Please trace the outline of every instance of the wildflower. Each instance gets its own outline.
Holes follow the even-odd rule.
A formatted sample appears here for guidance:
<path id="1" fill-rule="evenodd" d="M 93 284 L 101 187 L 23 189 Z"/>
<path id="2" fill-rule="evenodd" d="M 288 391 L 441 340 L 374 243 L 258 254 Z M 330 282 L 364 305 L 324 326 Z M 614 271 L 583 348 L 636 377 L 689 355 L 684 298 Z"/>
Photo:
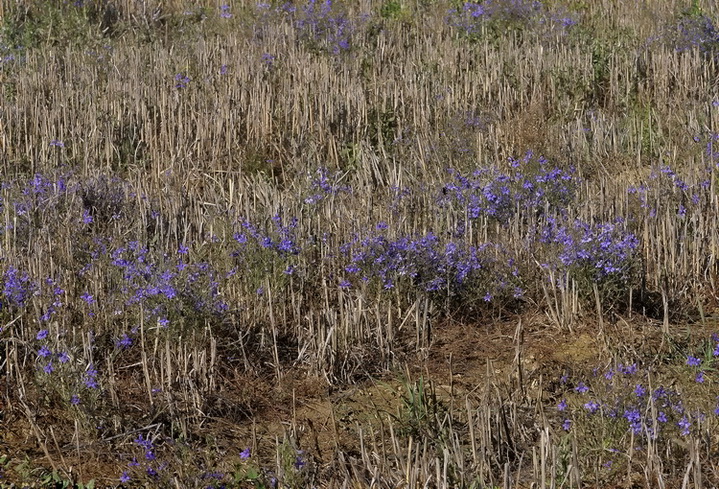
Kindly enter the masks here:
<path id="1" fill-rule="evenodd" d="M 627 408 L 624 412 L 623 416 L 629 423 L 631 430 L 636 434 L 642 433 L 643 425 L 640 411 L 635 408 Z"/>
<path id="2" fill-rule="evenodd" d="M 593 414 L 594 413 L 599 409 L 600 405 L 595 401 L 590 401 L 584 404 L 584 408 L 588 411 Z"/>
<path id="3" fill-rule="evenodd" d="M 47 329 L 43 329 L 37 333 L 36 339 L 38 340 L 42 340 L 46 338 L 48 334 L 48 330 Z"/>
<path id="4" fill-rule="evenodd" d="M 622 374 L 627 375 L 632 375 L 636 373 L 638 369 L 636 363 L 626 366 L 619 364 L 618 369 Z"/>
<path id="5" fill-rule="evenodd" d="M 38 352 L 38 356 L 43 357 L 41 358 L 46 358 L 52 354 L 52 353 L 46 346 L 42 346 Z"/>
<path id="6" fill-rule="evenodd" d="M 248 447 L 241 451 L 240 454 L 240 458 L 244 460 L 245 460 L 251 457 L 251 451 L 249 447 Z"/>
<path id="7" fill-rule="evenodd" d="M 700 366 L 701 362 L 701 359 L 689 355 L 687 358 L 686 365 L 696 367 Z"/>
<path id="8" fill-rule="evenodd" d="M 226 4 L 225 4 L 221 6 L 220 7 L 220 17 L 223 18 L 232 18 L 233 16 L 230 12 L 230 5 Z"/>
<path id="9" fill-rule="evenodd" d="M 122 337 L 121 339 L 117 340 L 115 344 L 117 349 L 118 348 L 123 348 L 121 349 L 129 348 L 132 344 L 132 338 L 130 338 L 125 332 Z"/>
<path id="10" fill-rule="evenodd" d="M 681 429 L 680 432 L 682 436 L 686 436 L 689 435 L 690 431 L 691 423 L 685 415 L 677 424 Z"/>
<path id="11" fill-rule="evenodd" d="M 79 405 L 81 401 L 80 402 L 80 397 L 77 395 L 75 394 L 71 396 L 70 403 L 73 405 Z"/>
<path id="12" fill-rule="evenodd" d="M 557 404 L 557 409 L 560 411 L 564 411 L 567 407 L 567 403 L 565 399 L 562 399 L 558 405 Z"/>
<path id="13" fill-rule="evenodd" d="M 51 374 L 54 370 L 53 365 L 52 367 L 52 362 L 49 362 L 43 369 L 46 374 Z"/>
<path id="14" fill-rule="evenodd" d="M 584 384 L 585 383 L 580 381 L 579 384 L 574 388 L 575 392 L 583 394 L 588 392 L 589 391 L 589 387 Z"/>
<path id="15" fill-rule="evenodd" d="M 180 89 L 186 88 L 189 84 L 191 82 L 191 78 L 188 76 L 182 73 L 177 73 L 174 78 L 176 83 L 175 84 L 175 88 Z"/>
<path id="16" fill-rule="evenodd" d="M 276 58 L 272 55 L 268 53 L 264 53 L 261 57 L 262 61 L 267 67 L 271 68 Z"/>
<path id="17" fill-rule="evenodd" d="M 85 373 L 85 377 L 84 382 L 86 386 L 91 389 L 95 389 L 98 388 L 98 383 L 97 385 L 96 379 L 98 372 L 94 367 L 90 366 L 90 368 Z"/>
<path id="18" fill-rule="evenodd" d="M 153 446 L 152 440 L 148 439 L 145 439 L 143 435 L 139 434 L 137 438 L 133 441 L 147 451 L 152 450 Z"/>
<path id="19" fill-rule="evenodd" d="M 128 473 L 127 471 L 123 471 L 123 472 L 120 478 L 120 482 L 124 484 L 130 482 L 131 478 Z"/>
<path id="20" fill-rule="evenodd" d="M 49 142 L 50 146 L 62 148 L 66 147 L 63 141 L 56 139 L 54 139 Z"/>
<path id="21" fill-rule="evenodd" d="M 306 464 L 306 463 L 302 456 L 304 452 L 300 451 L 298 451 L 296 457 L 295 464 L 294 462 L 294 467 L 299 470 L 299 469 L 303 468 Z"/>
<path id="22" fill-rule="evenodd" d="M 565 431 L 569 431 L 571 427 L 572 421 L 569 419 L 565 419 L 562 425 L 562 427 Z"/>

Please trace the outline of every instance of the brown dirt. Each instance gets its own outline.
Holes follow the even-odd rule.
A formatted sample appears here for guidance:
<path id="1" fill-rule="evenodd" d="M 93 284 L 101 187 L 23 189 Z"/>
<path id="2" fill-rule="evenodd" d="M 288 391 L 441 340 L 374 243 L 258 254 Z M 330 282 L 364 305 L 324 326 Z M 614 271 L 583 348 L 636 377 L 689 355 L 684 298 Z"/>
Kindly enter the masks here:
<path id="1" fill-rule="evenodd" d="M 193 440 L 198 445 L 210 445 L 224 454 L 223 460 L 228 463 L 236 461 L 240 450 L 250 445 L 260 457 L 272 460 L 277 442 L 289 437 L 312 456 L 318 467 L 330 467 L 339 451 L 352 455 L 360 452 L 359 429 L 381 432 L 398 414 L 406 388 L 421 377 L 431 382 L 437 395 L 448 402 L 464 403 L 467 396 L 479 396 L 491 384 L 503 384 L 515 389 L 522 387 L 527 398 L 550 400 L 559 378 L 565 372 L 585 372 L 622 352 L 611 352 L 608 345 L 617 344 L 613 339 L 621 334 L 622 344 L 637 351 L 660 348 L 660 325 L 650 323 L 606 325 L 603 332 L 594 324 L 577 327 L 572 334 L 556 329 L 542 314 L 521 319 L 483 324 L 469 324 L 449 321 L 436 327 L 431 346 L 406 365 L 383 376 L 352 385 L 330 386 L 322 379 L 296 370 L 286 371 L 280 381 L 256 375 L 236 373 L 234 377 L 223 381 L 209 419 L 202 423 L 203 439 Z M 38 421 L 42 427 L 41 437 L 53 461 L 49 461 L 26 417 L 17 405 L 5 411 L 4 431 L 0 437 L 0 454 L 7 454 L 16 464 L 26 459 L 32 460 L 32 466 L 56 467 L 83 480 L 95 479 L 97 483 L 112 483 L 127 465 L 127 457 L 109 458 L 100 455 L 112 453 L 112 444 L 130 441 L 134 436 L 84 446 L 79 453 L 69 442 L 74 435 L 59 428 L 53 430 L 59 445 L 52 440 L 52 412 L 46 410 Z M 134 402 L 139 410 L 144 393 L 138 383 L 126 383 L 120 387 L 122 404 L 129 406 Z M 68 420 L 58 419 L 59 425 L 68 426 Z"/>

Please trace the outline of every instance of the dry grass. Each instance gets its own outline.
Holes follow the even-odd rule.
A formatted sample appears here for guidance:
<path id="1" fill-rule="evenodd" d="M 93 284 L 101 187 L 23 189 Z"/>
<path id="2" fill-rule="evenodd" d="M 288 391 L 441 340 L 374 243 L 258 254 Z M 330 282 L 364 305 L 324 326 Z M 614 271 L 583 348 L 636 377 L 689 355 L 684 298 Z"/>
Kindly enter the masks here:
<path id="1" fill-rule="evenodd" d="M 3 435 L 0 439 L 1 476 L 18 484 L 42 481 L 48 469 L 68 479 L 115 484 L 133 456 L 144 457 L 134 438 L 154 439 L 156 456 L 174 468 L 150 483 L 192 487 L 211 484 L 197 475 L 216 469 L 246 478 L 232 487 L 264 487 L 237 453 L 249 445 L 260 468 L 271 470 L 283 487 L 712 487 L 719 482 L 712 449 L 714 418 L 668 448 L 650 443 L 636 454 L 629 439 L 621 473 L 607 473 L 574 432 L 564 433 L 556 406 L 561 372 L 590 374 L 588 362 L 670 364 L 710 333 L 717 297 L 716 263 L 719 205 L 715 190 L 717 157 L 705 151 L 717 132 L 717 59 L 696 49 L 679 53 L 661 36 L 687 5 L 680 2 L 557 2 L 546 2 L 546 11 L 572 13 L 579 23 L 563 35 L 532 25 L 501 24 L 469 39 L 447 23 L 447 2 L 365 2 L 333 6 L 355 24 L 350 49 L 333 53 L 325 38 L 310 39 L 283 14 L 241 2 L 231 4 L 232 18 L 220 18 L 221 2 L 201 6 L 190 2 L 88 2 L 85 8 L 46 2 L 1 2 L 0 73 L 1 270 L 6 284 L 0 299 Z M 339 288 L 352 253 L 380 224 L 388 241 L 434 233 L 443 245 L 456 238 L 467 247 L 493 243 L 485 255 L 488 281 L 520 277 L 525 296 L 484 301 L 485 289 L 457 298 L 419 290 L 400 276 L 392 289 L 373 279 Z M 509 161 L 531 150 L 582 179 L 572 203 L 564 209 L 515 209 L 506 222 L 437 204 L 450 181 L 448 167 L 467 175 L 480 167 L 512 172 Z M 615 290 L 587 283 L 586 277 L 541 265 L 557 259 L 557 247 L 530 245 L 537 229 L 559 220 L 614 224 L 639 238 L 632 279 Z M 277 252 L 253 241 L 245 220 L 277 241 L 292 236 L 301 252 Z M 557 355 L 589 330 L 598 337 L 593 355 Z M 167 285 L 162 273 L 172 274 L 178 298 L 164 299 L 147 287 Z M 335 188 L 313 201 L 322 168 Z M 11 269 L 27 292 L 19 301 L 9 286 Z M 681 347 L 669 347 L 688 323 L 695 330 Z M 51 349 L 55 372 L 44 373 L 43 345 Z M 637 328 L 655 343 L 631 344 Z M 355 382 L 365 390 L 349 401 L 346 394 Z M 86 387 L 94 368 L 100 389 Z M 133 339 L 126 349 L 116 344 L 125 334 Z"/>

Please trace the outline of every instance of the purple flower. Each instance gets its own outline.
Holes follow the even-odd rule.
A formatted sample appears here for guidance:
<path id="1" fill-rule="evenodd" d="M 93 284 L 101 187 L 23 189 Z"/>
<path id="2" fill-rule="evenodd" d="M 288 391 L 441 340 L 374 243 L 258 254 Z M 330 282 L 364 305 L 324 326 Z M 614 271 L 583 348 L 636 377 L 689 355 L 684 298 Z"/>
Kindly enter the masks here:
<path id="1" fill-rule="evenodd" d="M 618 369 L 622 374 L 627 375 L 632 375 L 636 373 L 638 369 L 636 363 L 630 365 L 624 366 L 620 364 L 618 367 Z"/>
<path id="2" fill-rule="evenodd" d="M 78 395 L 75 394 L 71 396 L 70 403 L 73 405 L 79 405 L 81 401 Z"/>
<path id="3" fill-rule="evenodd" d="M 563 430 L 565 431 L 569 431 L 571 427 L 572 421 L 569 419 L 565 419 L 562 425 Z"/>
<path id="4" fill-rule="evenodd" d="M 95 301 L 94 297 L 90 294 L 87 292 L 85 292 L 80 296 L 82 300 L 83 300 L 89 305 L 93 304 Z"/>
<path id="5" fill-rule="evenodd" d="M 251 451 L 249 447 L 248 447 L 241 451 L 240 454 L 240 458 L 244 460 L 245 460 L 251 457 Z"/>
<path id="6" fill-rule="evenodd" d="M 152 440 L 149 439 L 145 439 L 143 435 L 139 434 L 137 438 L 133 441 L 145 450 L 148 451 L 153 449 L 153 445 Z"/>
<path id="7" fill-rule="evenodd" d="M 127 471 L 123 471 L 123 472 L 120 478 L 120 482 L 124 484 L 130 482 L 131 478 L 128 473 Z"/>
<path id="8" fill-rule="evenodd" d="M 52 367 L 52 362 L 49 362 L 43 369 L 46 374 L 51 374 L 54 370 L 53 365 Z"/>
<path id="9" fill-rule="evenodd" d="M 120 339 L 116 341 L 115 346 L 116 344 L 116 348 L 121 348 L 123 349 L 128 348 L 132 345 L 133 341 L 129 336 L 128 336 L 126 332 Z"/>
<path id="10" fill-rule="evenodd" d="M 629 422 L 630 428 L 633 433 L 637 434 L 641 433 L 643 429 L 643 425 L 640 411 L 635 408 L 626 408 L 624 412 L 623 417 Z"/>
<path id="11" fill-rule="evenodd" d="M 698 372 L 695 378 L 695 381 L 698 383 L 702 383 L 705 381 L 704 374 L 701 370 L 700 372 Z"/>
<path id="12" fill-rule="evenodd" d="M 50 146 L 62 148 L 66 147 L 63 141 L 56 139 L 54 139 L 49 142 Z"/>
<path id="13" fill-rule="evenodd" d="M 646 390 L 641 384 L 637 384 L 634 390 L 634 395 L 635 393 L 636 397 L 642 397 L 646 394 Z"/>
<path id="14" fill-rule="evenodd" d="M 64 351 L 62 352 L 60 352 L 57 356 L 59 362 L 63 364 L 67 363 L 69 360 L 70 359 L 68 353 Z"/>
<path id="15" fill-rule="evenodd" d="M 584 408 L 588 411 L 593 414 L 594 413 L 599 409 L 600 405 L 595 401 L 590 401 L 584 404 Z"/>
<path id="16" fill-rule="evenodd" d="M 700 366 L 702 362 L 701 359 L 689 355 L 687 358 L 686 365 L 694 367 L 696 367 Z"/>
<path id="17" fill-rule="evenodd" d="M 226 75 L 228 71 L 228 65 L 225 64 L 221 65 L 221 66 L 219 71 L 220 75 Z"/>
<path id="18" fill-rule="evenodd" d="M 681 429 L 680 432 L 682 436 L 686 436 L 690 434 L 690 431 L 691 423 L 685 415 L 677 424 Z"/>
<path id="19" fill-rule="evenodd" d="M 220 7 L 220 17 L 223 18 L 232 18 L 233 15 L 230 12 L 230 5 L 226 4 L 225 4 L 221 6 Z"/>
<path id="20" fill-rule="evenodd" d="M 42 340 L 46 338 L 48 334 L 48 330 L 47 329 L 43 329 L 37 333 L 36 339 L 38 340 Z"/>
<path id="21" fill-rule="evenodd" d="M 575 392 L 583 394 L 587 393 L 589 391 L 589 387 L 584 384 L 584 382 L 580 381 L 578 385 L 574 388 Z"/>
<path id="22" fill-rule="evenodd" d="M 97 385 L 96 378 L 98 373 L 96 369 L 91 365 L 89 369 L 85 373 L 85 377 L 84 382 L 86 386 L 91 389 L 94 389 L 98 388 L 98 383 Z"/>
<path id="23" fill-rule="evenodd" d="M 567 407 L 567 403 L 565 399 L 562 399 L 558 405 L 557 404 L 557 409 L 560 411 L 564 411 Z"/>
<path id="24" fill-rule="evenodd" d="M 37 355 L 43 358 L 46 358 L 52 354 L 52 353 L 46 346 L 42 346 L 39 350 Z"/>
<path id="25" fill-rule="evenodd" d="M 189 84 L 191 82 L 191 78 L 182 73 L 177 73 L 174 78 L 176 83 L 175 84 L 175 88 L 180 89 L 186 88 Z"/>
<path id="26" fill-rule="evenodd" d="M 91 224 L 94 220 L 94 219 L 90 212 L 86 209 L 83 211 L 83 215 L 82 220 L 84 224 Z"/>
<path id="27" fill-rule="evenodd" d="M 264 53 L 261 57 L 262 61 L 266 66 L 271 68 L 276 58 L 272 55 L 268 53 Z"/>

